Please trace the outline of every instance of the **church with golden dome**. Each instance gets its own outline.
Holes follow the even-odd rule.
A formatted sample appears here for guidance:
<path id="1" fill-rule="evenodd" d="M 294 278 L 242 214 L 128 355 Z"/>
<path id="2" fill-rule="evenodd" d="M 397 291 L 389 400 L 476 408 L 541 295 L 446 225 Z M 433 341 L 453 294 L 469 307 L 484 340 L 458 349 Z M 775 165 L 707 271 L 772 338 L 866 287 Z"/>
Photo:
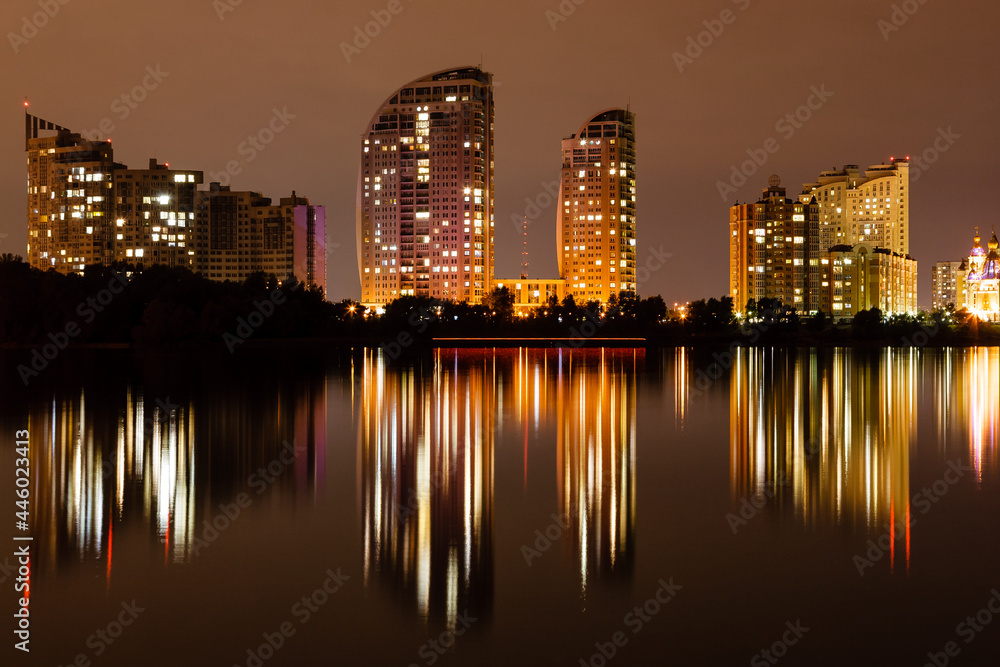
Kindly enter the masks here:
<path id="1" fill-rule="evenodd" d="M 977 227 L 973 247 L 967 260 L 964 281 L 964 305 L 967 310 L 984 320 L 1000 321 L 1000 251 L 1000 244 L 994 230 L 985 250 L 982 246 L 981 237 Z"/>

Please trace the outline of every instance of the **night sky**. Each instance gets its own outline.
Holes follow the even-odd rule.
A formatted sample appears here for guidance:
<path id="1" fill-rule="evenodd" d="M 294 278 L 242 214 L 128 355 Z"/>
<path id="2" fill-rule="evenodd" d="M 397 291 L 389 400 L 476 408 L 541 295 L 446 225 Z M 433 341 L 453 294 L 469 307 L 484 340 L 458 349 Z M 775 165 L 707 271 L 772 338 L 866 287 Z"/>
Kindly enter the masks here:
<path id="1" fill-rule="evenodd" d="M 59 9 L 39 30 L 23 21 L 41 11 L 38 0 L 5 0 L 0 8 L 3 127 L 0 144 L 0 252 L 25 253 L 23 98 L 28 96 L 33 114 L 76 130 L 95 130 L 108 118 L 117 160 L 141 169 L 151 156 L 176 168 L 221 173 L 233 159 L 241 170 L 231 185 L 277 199 L 295 192 L 327 207 L 330 299 L 360 296 L 355 253 L 355 203 L 360 136 L 380 103 L 398 87 L 434 71 L 483 63 L 496 82 L 496 277 L 517 276 L 521 260 L 520 219 L 560 172 L 560 142 L 597 111 L 628 104 L 637 115 L 638 266 L 660 247 L 673 257 L 639 289 L 644 295 L 661 293 L 669 304 L 728 292 L 728 206 L 755 198 L 774 172 L 794 196 L 821 171 L 853 163 L 864 167 L 903 155 L 936 157 L 935 163 L 911 166 L 911 254 L 920 261 L 920 306 L 929 307 L 931 264 L 967 255 L 975 224 L 988 231 L 996 222 L 994 154 L 1000 147 L 1000 45 L 1000 5 L 984 0 L 877 0 L 824 3 L 757 0 L 716 0 L 678 3 L 587 0 L 579 4 L 560 0 L 347 2 L 236 0 L 174 0 L 154 3 L 129 0 L 46 0 Z M 550 205 L 530 224 L 531 277 L 555 277 L 555 206 Z M 735 194 L 720 196 L 719 183 L 771 137 L 781 146 Z M 239 145 L 271 122 L 276 110 L 292 115 L 286 127 L 252 161 Z M 340 43 L 351 43 L 375 12 L 389 23 L 347 62 Z M 813 88 L 833 94 L 803 122 L 775 124 L 809 100 Z M 151 88 L 133 110 L 119 98 L 145 82 Z M 702 44 L 677 61 L 703 31 Z"/>

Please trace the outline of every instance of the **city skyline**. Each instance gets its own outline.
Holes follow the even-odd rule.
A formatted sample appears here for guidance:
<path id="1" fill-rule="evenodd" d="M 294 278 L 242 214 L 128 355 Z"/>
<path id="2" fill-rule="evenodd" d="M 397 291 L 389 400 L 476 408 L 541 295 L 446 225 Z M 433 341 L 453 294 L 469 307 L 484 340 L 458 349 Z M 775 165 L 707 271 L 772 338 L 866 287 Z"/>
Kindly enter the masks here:
<path id="1" fill-rule="evenodd" d="M 171 10 L 154 8 L 142 19 L 161 26 L 163 37 L 148 39 L 131 29 L 136 15 L 85 13 L 69 4 L 5 59 L 7 127 L 18 127 L 21 101 L 28 95 L 37 114 L 76 129 L 110 129 L 118 160 L 143 165 L 148 158 L 205 170 L 206 181 L 230 179 L 235 187 L 272 193 L 298 190 L 329 206 L 331 294 L 361 298 L 353 250 L 358 137 L 386 91 L 424 74 L 460 63 L 479 63 L 495 74 L 497 102 L 496 276 L 519 275 L 522 220 L 527 214 L 532 278 L 556 276 L 553 205 L 534 213 L 546 185 L 559 179 L 558 152 L 550 137 L 567 135 L 590 110 L 628 105 L 644 119 L 640 163 L 638 264 L 655 248 L 673 256 L 642 290 L 673 302 L 724 294 L 727 284 L 724 210 L 757 194 L 760 179 L 776 172 L 786 184 L 806 182 L 822 167 L 883 162 L 893 155 L 910 154 L 920 175 L 912 204 L 910 253 L 928 266 L 967 252 L 958 235 L 938 232 L 957 223 L 984 227 L 991 222 L 986 197 L 954 198 L 949 191 L 985 192 L 991 170 L 989 149 L 997 144 L 998 96 L 990 86 L 970 86 L 971 81 L 996 81 L 997 47 L 987 32 L 1000 10 L 984 3 L 958 10 L 930 3 L 893 24 L 893 3 L 798 8 L 794 17 L 782 7 L 748 2 L 620 9 L 587 2 L 568 16 L 558 15 L 558 4 L 522 3 L 447 14 L 408 4 L 362 48 L 353 43 L 378 8 L 291 6 L 281 18 L 247 4 L 221 13 L 209 3 L 179 2 Z M 24 254 L 23 191 L 17 132 L 0 140 L 5 159 L 0 250 Z M 120 36 L 112 44 L 90 44 L 90 55 L 103 63 L 101 77 L 62 77 L 57 88 L 47 83 L 51 62 L 70 58 L 79 35 L 98 26 Z M 623 69 L 586 44 L 594 38 L 627 45 L 628 56 L 642 54 L 644 66 Z M 0 18 L 14 35 L 37 8 L 32 2 L 6 5 Z M 266 43 L 250 51 L 239 48 L 250 35 L 269 32 L 295 36 L 296 49 Z M 418 54 L 404 48 L 403 33 L 435 35 Z M 765 97 L 757 95 L 762 71 L 782 82 Z M 930 306 L 930 271 L 920 274 L 921 307 Z M 758 39 L 763 29 L 782 31 L 789 39 L 774 43 Z M 191 31 L 197 36 L 180 51 L 173 36 Z M 736 20 L 721 25 L 719 11 L 729 8 Z M 940 31 L 946 26 L 952 48 L 941 49 Z M 723 200 L 720 182 L 738 190 Z M 870 82 L 858 78 L 858 70 L 871 72 Z M 730 99 L 752 99 L 753 103 L 732 105 Z M 361 51 L 344 54 L 341 42 Z M 116 57 L 124 48 L 135 57 Z"/>
<path id="2" fill-rule="evenodd" d="M 0 104 L 0 304 L 2 486 L 14 501 L 0 573 L 7 586 L 8 663 L 113 667 L 367 665 L 644 667 L 666 661 L 680 665 L 977 665 L 997 662 L 1000 588 L 1000 230 L 990 195 L 1000 134 L 1000 3 L 909 0 L 807 2 L 598 0 L 255 2 L 241 0 L 6 0 L 1 8 Z"/>

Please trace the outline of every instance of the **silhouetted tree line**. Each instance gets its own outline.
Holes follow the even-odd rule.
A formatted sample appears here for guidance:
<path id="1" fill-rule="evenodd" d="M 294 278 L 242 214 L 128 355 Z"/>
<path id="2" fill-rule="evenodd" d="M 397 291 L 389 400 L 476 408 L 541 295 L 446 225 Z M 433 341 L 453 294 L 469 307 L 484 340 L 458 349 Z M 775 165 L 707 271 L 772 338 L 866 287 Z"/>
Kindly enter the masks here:
<path id="1" fill-rule="evenodd" d="M 982 322 L 964 310 L 958 311 L 953 306 L 928 313 L 887 315 L 877 308 L 861 311 L 850 318 L 837 321 L 829 314 L 821 311 L 806 317 L 800 316 L 794 308 L 776 299 L 748 300 L 741 314 L 736 314 L 731 297 L 691 302 L 683 317 L 693 340 L 708 339 L 736 340 L 750 344 L 807 345 L 885 345 L 896 346 L 963 345 L 1000 340 L 1000 330 L 995 324 Z"/>
<path id="2" fill-rule="evenodd" d="M 849 324 L 835 323 L 828 313 L 801 318 L 792 307 L 773 299 L 750 300 L 739 314 L 729 296 L 691 302 L 686 308 L 668 309 L 660 295 L 642 299 L 632 292 L 614 294 L 604 306 L 596 301 L 578 304 L 572 296 L 549 301 L 525 313 L 517 313 L 513 294 L 505 286 L 491 291 L 480 305 L 409 296 L 394 300 L 380 317 L 353 301 L 327 302 L 320 289 L 299 283 L 294 277 L 280 284 L 276 276 L 257 273 L 242 282 L 214 282 L 185 268 L 123 264 L 86 267 L 83 277 L 33 269 L 18 256 L 0 254 L 0 344 L 20 345 L 121 343 L 145 345 L 224 344 L 231 350 L 250 340 L 333 339 L 368 344 L 395 343 L 401 349 L 439 337 L 584 339 L 614 337 L 646 338 L 652 344 L 669 345 L 740 341 L 750 344 L 883 344 L 894 345 L 957 344 L 1000 339 L 997 329 L 953 308 L 928 314 L 884 316 L 878 309 L 858 313 Z"/>
<path id="3" fill-rule="evenodd" d="M 408 296 L 397 299 L 387 305 L 384 315 L 376 320 L 375 328 L 380 336 L 390 338 L 403 334 L 403 343 L 434 337 L 462 337 L 582 339 L 605 337 L 645 337 L 655 334 L 664 323 L 667 313 L 666 305 L 660 295 L 642 299 L 629 291 L 614 295 L 604 307 L 596 300 L 578 305 L 573 296 L 568 294 L 562 301 L 553 296 L 545 303 L 525 313 L 516 313 L 514 295 L 505 287 L 498 287 L 490 292 L 480 305 L 437 300 L 432 298 Z"/>
<path id="4" fill-rule="evenodd" d="M 0 344 L 45 344 L 66 337 L 70 344 L 119 343 L 157 344 L 220 342 L 224 334 L 235 332 L 241 319 L 261 320 L 258 326 L 252 327 L 253 336 L 263 339 L 331 335 L 342 332 L 333 326 L 346 307 L 326 302 L 320 289 L 304 286 L 293 278 L 279 286 L 276 276 L 256 273 L 243 282 L 214 282 L 185 268 L 146 267 L 125 264 L 87 266 L 82 276 L 33 269 L 18 256 L 0 255 Z M 263 314 L 269 302 L 275 308 L 269 316 Z"/>

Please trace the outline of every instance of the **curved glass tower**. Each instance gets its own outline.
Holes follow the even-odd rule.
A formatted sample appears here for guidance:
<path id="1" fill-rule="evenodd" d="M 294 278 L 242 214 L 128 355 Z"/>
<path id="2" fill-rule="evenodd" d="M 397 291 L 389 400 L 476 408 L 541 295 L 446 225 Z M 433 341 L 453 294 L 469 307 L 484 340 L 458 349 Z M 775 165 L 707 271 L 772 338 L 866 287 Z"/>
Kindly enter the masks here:
<path id="1" fill-rule="evenodd" d="M 492 75 L 474 67 L 442 71 L 411 82 L 394 93 L 377 110 L 363 136 L 357 195 L 357 250 L 363 305 L 379 307 L 401 296 L 419 296 L 477 303 L 489 292 L 494 275 L 493 252 L 493 135 L 494 113 Z"/>
<path id="2" fill-rule="evenodd" d="M 583 124 L 578 132 L 562 141 L 563 161 L 560 195 L 561 206 L 557 226 L 557 249 L 560 277 L 566 281 L 566 292 L 581 304 L 591 300 L 606 302 L 611 295 L 623 291 L 636 291 L 636 200 L 635 115 L 626 109 L 615 108 L 601 112 Z"/>

